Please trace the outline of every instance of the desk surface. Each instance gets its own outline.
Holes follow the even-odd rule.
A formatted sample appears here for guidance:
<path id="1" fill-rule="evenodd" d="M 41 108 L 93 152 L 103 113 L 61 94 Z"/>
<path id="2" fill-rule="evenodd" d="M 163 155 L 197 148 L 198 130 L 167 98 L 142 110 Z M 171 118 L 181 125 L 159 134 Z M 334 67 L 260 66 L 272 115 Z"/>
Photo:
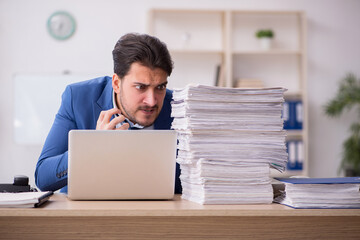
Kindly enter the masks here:
<path id="1" fill-rule="evenodd" d="M 247 239 L 275 239 L 279 240 L 298 239 L 359 239 L 360 233 L 360 209 L 306 209 L 302 210 L 294 209 L 279 204 L 259 205 L 202 205 L 184 200 L 178 195 L 171 201 L 70 201 L 65 194 L 56 193 L 46 204 L 39 208 L 21 209 L 0 208 L 0 239 L 120 239 Z"/>
<path id="2" fill-rule="evenodd" d="M 48 202 L 39 208 L 20 209 L 14 208 L 0 208 L 0 216 L 75 216 L 166 216 L 356 216 L 360 217 L 360 209 L 294 209 L 280 204 L 256 205 L 202 205 L 181 199 L 180 195 L 175 195 L 174 200 L 142 201 L 70 201 L 65 194 L 55 193 Z"/>

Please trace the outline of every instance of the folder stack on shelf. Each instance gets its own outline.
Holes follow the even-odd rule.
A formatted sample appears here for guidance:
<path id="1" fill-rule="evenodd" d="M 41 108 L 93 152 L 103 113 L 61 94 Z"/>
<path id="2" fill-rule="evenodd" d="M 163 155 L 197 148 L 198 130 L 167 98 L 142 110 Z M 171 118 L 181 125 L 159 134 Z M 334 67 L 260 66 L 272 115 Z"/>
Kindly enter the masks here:
<path id="1" fill-rule="evenodd" d="M 172 115 L 174 119 L 172 126 L 178 133 L 178 153 L 177 160 L 181 168 L 181 179 L 183 190 L 182 198 L 203 204 L 254 204 L 271 203 L 273 199 L 273 193 L 270 176 L 270 167 L 283 171 L 286 165 L 287 157 L 285 142 L 286 133 L 283 129 L 283 121 L 281 117 L 282 105 L 284 101 L 283 95 L 286 90 L 282 88 L 245 89 L 214 87 L 199 85 L 189 85 L 183 89 L 173 90 Z"/>

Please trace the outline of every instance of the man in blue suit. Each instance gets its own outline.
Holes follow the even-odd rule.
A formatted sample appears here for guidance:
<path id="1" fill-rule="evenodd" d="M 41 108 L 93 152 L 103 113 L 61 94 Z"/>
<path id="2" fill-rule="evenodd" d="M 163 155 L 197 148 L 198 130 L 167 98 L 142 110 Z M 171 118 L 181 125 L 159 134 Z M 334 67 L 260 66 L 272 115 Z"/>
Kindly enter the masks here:
<path id="1" fill-rule="evenodd" d="M 172 92 L 166 89 L 167 78 L 172 72 L 173 64 L 166 45 L 156 38 L 148 35 L 132 34 L 125 34 L 116 44 L 113 51 L 114 73 L 112 77 L 102 77 L 69 85 L 62 96 L 62 103 L 44 145 L 36 166 L 35 175 L 36 184 L 41 191 L 55 191 L 59 189 L 63 192 L 67 192 L 68 146 L 68 134 L 71 129 L 79 129 L 116 130 L 139 129 L 170 129 L 172 120 L 170 115 L 171 109 Z M 175 193 L 181 193 L 181 184 L 179 178 L 180 172 L 178 163 L 176 167 Z"/>

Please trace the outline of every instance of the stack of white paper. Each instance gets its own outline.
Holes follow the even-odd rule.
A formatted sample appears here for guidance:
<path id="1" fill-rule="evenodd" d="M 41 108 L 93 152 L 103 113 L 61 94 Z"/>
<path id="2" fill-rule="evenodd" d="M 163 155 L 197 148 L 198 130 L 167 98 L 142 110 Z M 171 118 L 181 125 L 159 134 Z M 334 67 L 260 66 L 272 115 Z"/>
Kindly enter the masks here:
<path id="1" fill-rule="evenodd" d="M 22 208 L 33 207 L 37 207 L 46 202 L 53 193 L 53 192 L 49 191 L 47 192 L 23 192 L 15 193 L 1 192 L 0 195 L 0 208 Z"/>
<path id="2" fill-rule="evenodd" d="M 277 179 L 285 183 L 285 190 L 279 197 L 275 198 L 274 202 L 280 203 L 295 208 L 360 208 L 360 177 L 345 177 L 341 178 L 279 178 Z"/>
<path id="3" fill-rule="evenodd" d="M 273 192 L 270 181 L 270 175 L 269 165 L 281 171 L 285 169 L 287 158 L 285 143 L 285 134 L 283 130 L 283 122 L 281 116 L 284 88 L 258 89 L 243 89 L 225 88 L 196 85 L 189 85 L 185 88 L 173 91 L 172 114 L 174 120 L 172 126 L 178 133 L 178 153 L 177 160 L 181 168 L 181 179 L 183 190 L 182 198 L 204 204 L 234 204 L 271 203 L 273 199 Z"/>

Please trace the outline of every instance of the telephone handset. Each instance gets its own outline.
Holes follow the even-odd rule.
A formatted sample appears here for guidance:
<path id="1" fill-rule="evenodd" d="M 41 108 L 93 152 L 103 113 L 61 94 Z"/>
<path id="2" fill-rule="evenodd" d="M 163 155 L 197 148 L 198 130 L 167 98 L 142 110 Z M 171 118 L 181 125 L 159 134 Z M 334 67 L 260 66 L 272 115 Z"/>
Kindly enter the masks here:
<path id="1" fill-rule="evenodd" d="M 34 188 L 31 188 L 29 184 L 28 185 L 29 179 L 27 176 L 22 175 L 18 175 L 14 177 L 14 181 L 13 184 L 0 184 L 0 192 L 10 192 L 14 193 L 19 192 L 29 192 L 38 191 Z"/>

